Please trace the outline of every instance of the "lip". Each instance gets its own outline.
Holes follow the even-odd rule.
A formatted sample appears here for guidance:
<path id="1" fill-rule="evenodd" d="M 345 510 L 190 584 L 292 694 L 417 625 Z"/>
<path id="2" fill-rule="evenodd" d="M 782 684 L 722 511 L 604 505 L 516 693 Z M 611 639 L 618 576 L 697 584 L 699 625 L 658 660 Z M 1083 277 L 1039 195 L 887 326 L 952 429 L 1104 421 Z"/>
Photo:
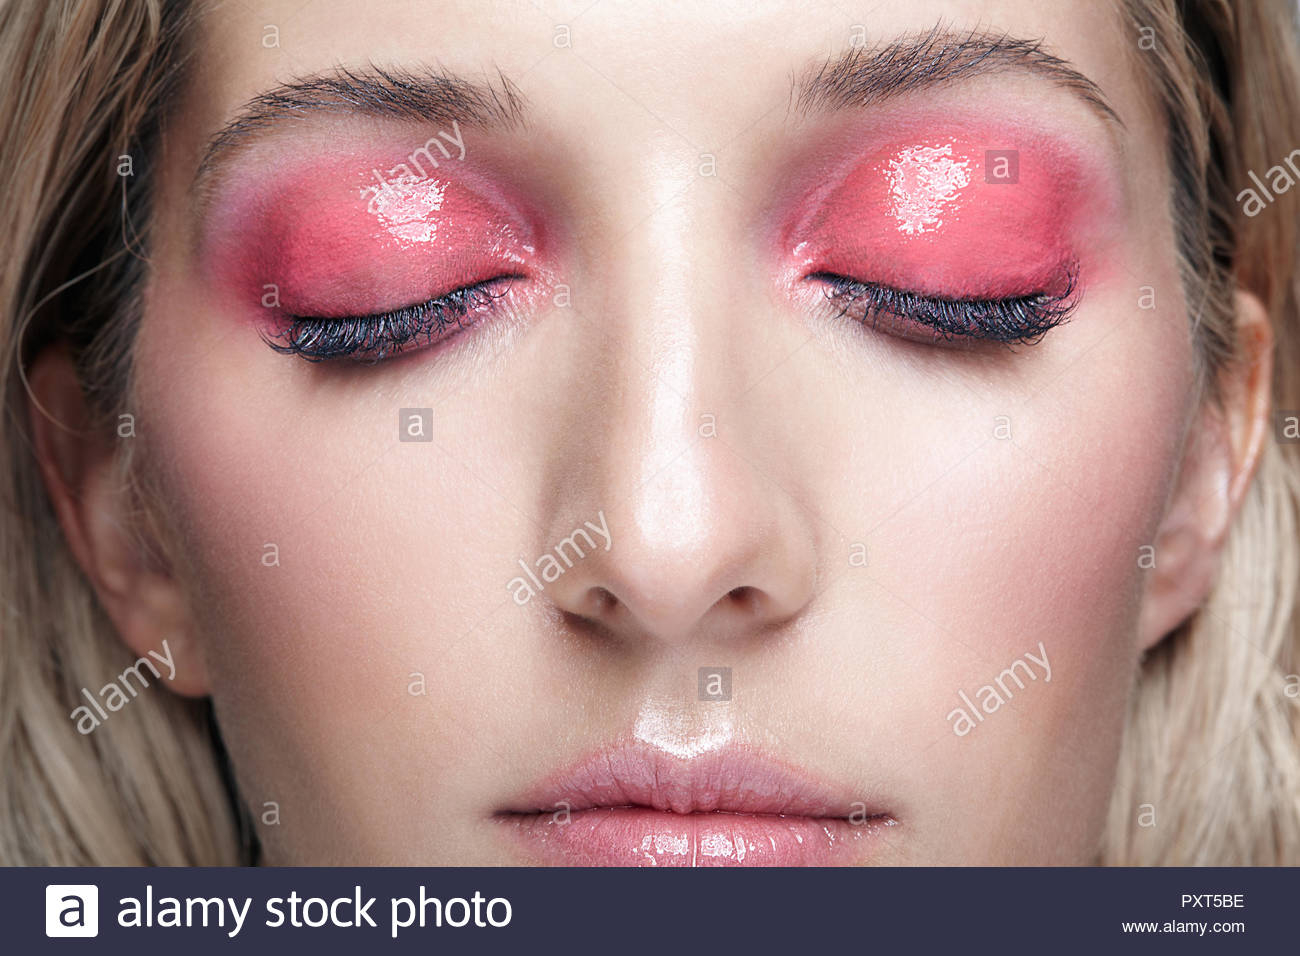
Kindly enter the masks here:
<path id="1" fill-rule="evenodd" d="M 495 815 L 531 861 L 561 865 L 632 866 L 760 866 L 843 865 L 861 863 L 896 820 L 889 812 L 764 754 L 732 747 L 684 758 L 637 741 L 598 751 L 552 776 Z"/>

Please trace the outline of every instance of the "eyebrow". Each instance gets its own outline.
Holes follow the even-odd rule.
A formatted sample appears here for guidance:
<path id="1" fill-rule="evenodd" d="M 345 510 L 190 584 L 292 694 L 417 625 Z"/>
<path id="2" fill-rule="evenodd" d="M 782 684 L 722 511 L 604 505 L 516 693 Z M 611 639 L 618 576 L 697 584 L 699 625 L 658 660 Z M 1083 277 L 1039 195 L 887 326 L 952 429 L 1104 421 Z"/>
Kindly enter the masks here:
<path id="1" fill-rule="evenodd" d="M 873 47 L 859 46 L 810 66 L 793 82 L 792 95 L 801 114 L 866 107 L 888 99 L 975 77 L 1018 70 L 1044 77 L 1080 98 L 1106 121 L 1122 129 L 1124 125 L 1103 94 L 1099 86 L 1065 60 L 1046 49 L 1042 40 L 1025 39 L 986 30 L 954 31 L 938 26 L 927 32 L 906 34 Z"/>
<path id="2" fill-rule="evenodd" d="M 356 68 L 339 67 L 274 86 L 249 100 L 209 141 L 195 176 L 196 191 L 232 153 L 262 134 L 286 122 L 323 114 L 342 114 L 392 118 L 432 123 L 458 122 L 469 127 L 512 129 L 522 125 L 526 116 L 526 100 L 511 81 L 499 72 L 493 81 L 477 82 L 444 71 L 368 66 Z"/>

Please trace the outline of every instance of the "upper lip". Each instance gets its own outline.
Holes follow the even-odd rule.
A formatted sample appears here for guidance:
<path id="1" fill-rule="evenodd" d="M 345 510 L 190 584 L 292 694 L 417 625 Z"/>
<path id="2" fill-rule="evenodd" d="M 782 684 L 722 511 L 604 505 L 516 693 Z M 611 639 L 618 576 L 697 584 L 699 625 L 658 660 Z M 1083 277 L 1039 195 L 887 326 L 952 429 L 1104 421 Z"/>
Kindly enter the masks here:
<path id="1" fill-rule="evenodd" d="M 888 817 L 887 813 L 861 796 L 821 781 L 779 759 L 751 749 L 731 746 L 688 757 L 681 757 L 635 739 L 600 749 L 541 781 L 499 812 L 506 814 L 550 813 L 562 809 L 573 813 L 596 808 L 638 807 L 679 814 L 718 812 L 811 817 L 815 818 Z"/>

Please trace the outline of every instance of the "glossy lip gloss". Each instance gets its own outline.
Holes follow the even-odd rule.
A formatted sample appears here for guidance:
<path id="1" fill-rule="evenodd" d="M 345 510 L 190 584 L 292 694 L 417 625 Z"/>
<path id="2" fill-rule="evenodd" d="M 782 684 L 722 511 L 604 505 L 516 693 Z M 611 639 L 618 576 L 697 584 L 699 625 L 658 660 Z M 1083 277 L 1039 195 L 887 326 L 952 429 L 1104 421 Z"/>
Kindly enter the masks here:
<path id="1" fill-rule="evenodd" d="M 896 822 L 888 812 L 837 796 L 836 791 L 770 757 L 729 747 L 685 759 L 638 741 L 598 751 L 544 782 L 496 816 L 531 859 L 559 865 L 645 866 L 727 866 L 828 865 L 857 863 Z"/>

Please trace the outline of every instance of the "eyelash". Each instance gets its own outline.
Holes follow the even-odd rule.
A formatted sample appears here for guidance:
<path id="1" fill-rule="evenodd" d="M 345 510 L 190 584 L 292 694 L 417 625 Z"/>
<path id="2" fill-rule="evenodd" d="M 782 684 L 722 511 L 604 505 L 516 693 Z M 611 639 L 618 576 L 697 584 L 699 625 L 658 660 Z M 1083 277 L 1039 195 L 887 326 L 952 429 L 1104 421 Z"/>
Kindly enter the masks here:
<path id="1" fill-rule="evenodd" d="M 814 273 L 807 278 L 827 284 L 826 297 L 838 307 L 839 312 L 876 330 L 882 318 L 901 319 L 929 329 L 934 337 L 909 336 L 922 341 L 943 340 L 965 342 L 986 341 L 1009 345 L 1036 343 L 1049 331 L 1067 321 L 1077 304 L 1077 269 L 1071 265 L 1066 274 L 1065 288 L 1059 292 L 1041 292 L 997 299 L 970 299 L 929 296 L 853 279 L 829 272 Z M 897 333 L 908 338 L 907 329 L 903 328 Z"/>
<path id="2" fill-rule="evenodd" d="M 346 359 L 372 364 L 390 358 L 411 346 L 431 344 L 452 326 L 462 329 L 468 326 L 463 320 L 472 313 L 485 311 L 508 292 L 510 282 L 522 276 L 509 275 L 498 277 L 458 289 L 432 300 L 386 312 L 362 316 L 328 317 L 291 316 L 283 330 L 265 339 L 276 352 L 295 355 L 312 362 Z"/>
<path id="3" fill-rule="evenodd" d="M 1066 288 L 1057 294 L 1044 292 L 998 299 L 957 299 L 922 295 L 826 272 L 810 274 L 809 279 L 826 283 L 826 297 L 845 315 L 876 330 L 882 317 L 900 318 L 929 329 L 941 340 L 989 341 L 1004 344 L 1034 344 L 1048 332 L 1068 320 L 1076 305 L 1076 268 L 1068 270 Z M 362 316 L 332 317 L 291 316 L 287 327 L 267 341 L 271 348 L 283 354 L 292 354 L 314 363 L 346 358 L 376 364 L 416 344 L 431 344 L 453 325 L 463 330 L 468 314 L 487 310 L 508 291 L 508 283 L 519 276 L 498 277 L 453 291 L 436 299 L 383 313 Z M 507 288 L 493 291 L 504 282 Z"/>

